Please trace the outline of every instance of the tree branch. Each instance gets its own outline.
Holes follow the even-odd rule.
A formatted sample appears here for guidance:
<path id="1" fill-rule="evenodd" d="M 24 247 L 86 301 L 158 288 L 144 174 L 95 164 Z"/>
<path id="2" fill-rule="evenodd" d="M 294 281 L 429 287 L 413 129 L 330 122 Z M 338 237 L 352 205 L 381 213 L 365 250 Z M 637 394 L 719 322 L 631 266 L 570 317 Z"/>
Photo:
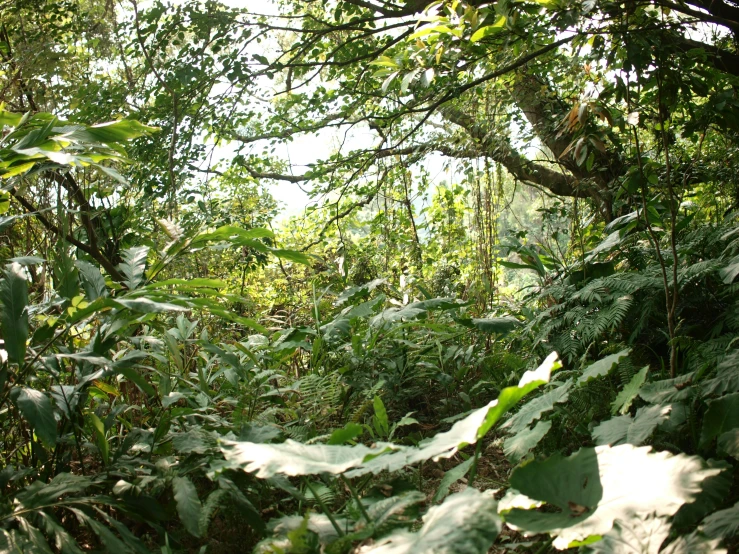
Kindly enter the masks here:
<path id="1" fill-rule="evenodd" d="M 446 119 L 464 129 L 475 142 L 475 147 L 463 153 L 450 147 L 447 142 L 435 146 L 436 150 L 449 156 L 478 158 L 486 156 L 500 163 L 516 178 L 522 181 L 542 186 L 559 196 L 577 197 L 584 198 L 590 196 L 588 188 L 578 186 L 580 181 L 574 176 L 552 170 L 542 165 L 529 161 L 511 147 L 507 141 L 493 139 L 491 134 L 487 133 L 469 116 L 457 109 L 450 107 L 443 109 L 443 114 Z"/>
<path id="2" fill-rule="evenodd" d="M 27 200 L 18 193 L 16 189 L 10 189 L 10 193 L 24 208 L 28 213 L 33 215 L 45 228 L 89 255 L 94 259 L 106 270 L 113 280 L 119 282 L 124 280 L 123 276 L 111 261 L 106 258 L 100 251 L 80 241 L 71 235 L 66 235 L 54 224 L 49 220 L 34 206 Z"/>

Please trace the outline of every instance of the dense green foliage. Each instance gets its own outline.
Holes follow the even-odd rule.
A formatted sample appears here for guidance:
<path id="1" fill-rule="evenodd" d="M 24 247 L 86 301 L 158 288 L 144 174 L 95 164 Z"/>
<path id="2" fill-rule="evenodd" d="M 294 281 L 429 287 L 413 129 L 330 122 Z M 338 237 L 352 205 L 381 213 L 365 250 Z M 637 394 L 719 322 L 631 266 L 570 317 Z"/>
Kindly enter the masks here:
<path id="1" fill-rule="evenodd" d="M 739 149 L 739 4 L 729 1 L 411 0 L 285 0 L 244 8 L 208 1 L 109 3 L 96 0 L 17 0 L 0 6 L 0 553 L 152 552 L 365 553 L 377 554 L 523 552 L 658 553 L 733 552 L 739 547 L 739 176 L 734 159 Z M 278 219 L 283 186 L 307 200 L 300 216 Z"/>

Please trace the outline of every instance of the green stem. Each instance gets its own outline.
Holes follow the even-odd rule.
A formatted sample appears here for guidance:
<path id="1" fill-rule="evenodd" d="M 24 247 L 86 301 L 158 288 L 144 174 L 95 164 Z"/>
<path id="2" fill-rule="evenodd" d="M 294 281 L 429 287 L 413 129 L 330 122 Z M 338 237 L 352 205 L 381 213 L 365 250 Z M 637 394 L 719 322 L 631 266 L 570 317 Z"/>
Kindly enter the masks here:
<path id="1" fill-rule="evenodd" d="M 482 439 L 479 439 L 476 446 L 474 457 L 474 462 L 473 462 L 469 477 L 468 486 L 472 487 L 474 483 L 477 474 L 478 464 L 480 454 L 482 445 Z"/>
<path id="2" fill-rule="evenodd" d="M 362 503 L 360 498 L 356 491 L 349 481 L 344 475 L 340 475 L 340 478 L 350 492 L 352 496 L 356 502 L 363 516 L 368 524 L 371 524 L 371 520 L 366 510 L 366 509 Z"/>
<path id="3" fill-rule="evenodd" d="M 341 537 L 345 536 L 345 534 L 339 525 L 331 511 L 327 507 L 312 487 L 307 479 L 304 479 L 304 484 L 310 491 L 314 498 L 321 508 L 324 513 L 328 518 L 339 536 Z"/>
<path id="4" fill-rule="evenodd" d="M 553 541 L 554 540 L 550 538 L 549 540 L 544 543 L 543 544 L 536 552 L 535 554 L 543 554 L 551 545 Z"/>

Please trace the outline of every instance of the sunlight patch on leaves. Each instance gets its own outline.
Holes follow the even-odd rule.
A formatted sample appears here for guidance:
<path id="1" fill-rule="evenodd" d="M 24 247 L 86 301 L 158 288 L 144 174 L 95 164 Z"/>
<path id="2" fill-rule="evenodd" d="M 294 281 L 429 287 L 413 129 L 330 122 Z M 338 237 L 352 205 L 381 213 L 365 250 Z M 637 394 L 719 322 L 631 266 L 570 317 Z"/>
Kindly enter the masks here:
<path id="1" fill-rule="evenodd" d="M 374 449 L 362 445 L 350 446 L 313 444 L 307 445 L 291 440 L 281 444 L 257 444 L 249 442 L 221 441 L 221 449 L 230 467 L 243 469 L 248 472 L 256 471 L 257 477 L 265 478 L 280 474 L 292 476 L 326 473 L 336 474 L 345 473 L 350 477 L 385 471 L 396 471 L 408 465 L 427 460 L 451 456 L 464 446 L 475 443 L 486 434 L 499 419 L 524 396 L 548 381 L 552 371 L 560 367 L 556 353 L 552 353 L 538 369 L 524 373 L 518 386 L 503 389 L 498 398 L 455 423 L 449 431 L 437 435 L 423 442 L 417 447 L 406 447 L 382 442 Z"/>
<path id="2" fill-rule="evenodd" d="M 642 515 L 622 520 L 618 520 L 614 523 L 614 527 L 599 541 L 585 551 L 592 554 L 657 554 L 661 546 L 670 533 L 670 525 L 666 518 L 654 517 L 650 515 Z"/>
<path id="3" fill-rule="evenodd" d="M 676 539 L 661 551 L 661 554 L 726 554 L 727 550 L 719 547 L 720 541 L 709 539 L 695 532 L 688 535 L 681 536 Z"/>
<path id="4" fill-rule="evenodd" d="M 721 469 L 708 468 L 702 459 L 682 454 L 674 455 L 667 452 L 652 452 L 650 447 L 636 447 L 632 445 L 620 445 L 615 447 L 583 448 L 567 458 L 557 454 L 543 461 L 535 461 L 514 470 L 510 481 L 511 486 L 530 498 L 540 500 L 559 508 L 558 512 L 541 512 L 530 510 L 513 509 L 506 516 L 506 522 L 527 534 L 548 532 L 555 537 L 553 545 L 561 550 L 576 541 L 582 541 L 593 535 L 604 535 L 610 531 L 615 520 L 625 520 L 634 515 L 654 514 L 658 517 L 672 516 L 685 503 L 692 502 L 699 493 L 704 480 L 719 473 Z"/>
<path id="5" fill-rule="evenodd" d="M 570 391 L 573 385 L 572 381 L 568 380 L 565 384 L 541 395 L 526 403 L 520 410 L 501 426 L 502 429 L 507 429 L 510 434 L 516 434 L 522 431 L 534 421 L 540 418 L 543 413 L 553 410 L 555 404 L 568 401 Z"/>
<path id="6" fill-rule="evenodd" d="M 417 532 L 397 531 L 372 545 L 358 550 L 362 554 L 412 554 L 424 552 L 439 554 L 483 554 L 487 552 L 502 528 L 502 523 L 496 512 L 496 502 L 491 491 L 480 492 L 473 488 L 469 488 L 450 496 L 439 506 L 432 507 L 424 517 L 422 528 Z"/>
<path id="7" fill-rule="evenodd" d="M 289 439 L 282 444 L 263 444 L 221 440 L 221 449 L 231 468 L 241 468 L 248 472 L 255 472 L 258 478 L 268 478 L 278 474 L 290 476 L 311 475 L 323 473 L 340 474 L 352 468 L 361 466 L 367 457 L 379 455 L 389 449 L 390 445 L 371 448 L 361 445 L 356 446 L 305 444 Z"/>

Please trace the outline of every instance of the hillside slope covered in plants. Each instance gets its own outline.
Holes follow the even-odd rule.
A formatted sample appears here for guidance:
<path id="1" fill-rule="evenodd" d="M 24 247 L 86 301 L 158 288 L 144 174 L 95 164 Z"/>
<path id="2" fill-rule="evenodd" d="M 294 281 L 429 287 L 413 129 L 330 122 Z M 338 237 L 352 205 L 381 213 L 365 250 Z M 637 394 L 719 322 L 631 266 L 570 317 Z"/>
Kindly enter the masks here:
<path id="1" fill-rule="evenodd" d="M 363 0 L 242 2 L 196 1 L 13 0 L 0 9 L 0 553 L 38 553 L 483 554 L 556 552 L 670 554 L 737 552 L 739 547 L 739 244 L 739 4 L 731 0 L 498 0 Z M 298 216 L 286 219 L 278 194 Z"/>

